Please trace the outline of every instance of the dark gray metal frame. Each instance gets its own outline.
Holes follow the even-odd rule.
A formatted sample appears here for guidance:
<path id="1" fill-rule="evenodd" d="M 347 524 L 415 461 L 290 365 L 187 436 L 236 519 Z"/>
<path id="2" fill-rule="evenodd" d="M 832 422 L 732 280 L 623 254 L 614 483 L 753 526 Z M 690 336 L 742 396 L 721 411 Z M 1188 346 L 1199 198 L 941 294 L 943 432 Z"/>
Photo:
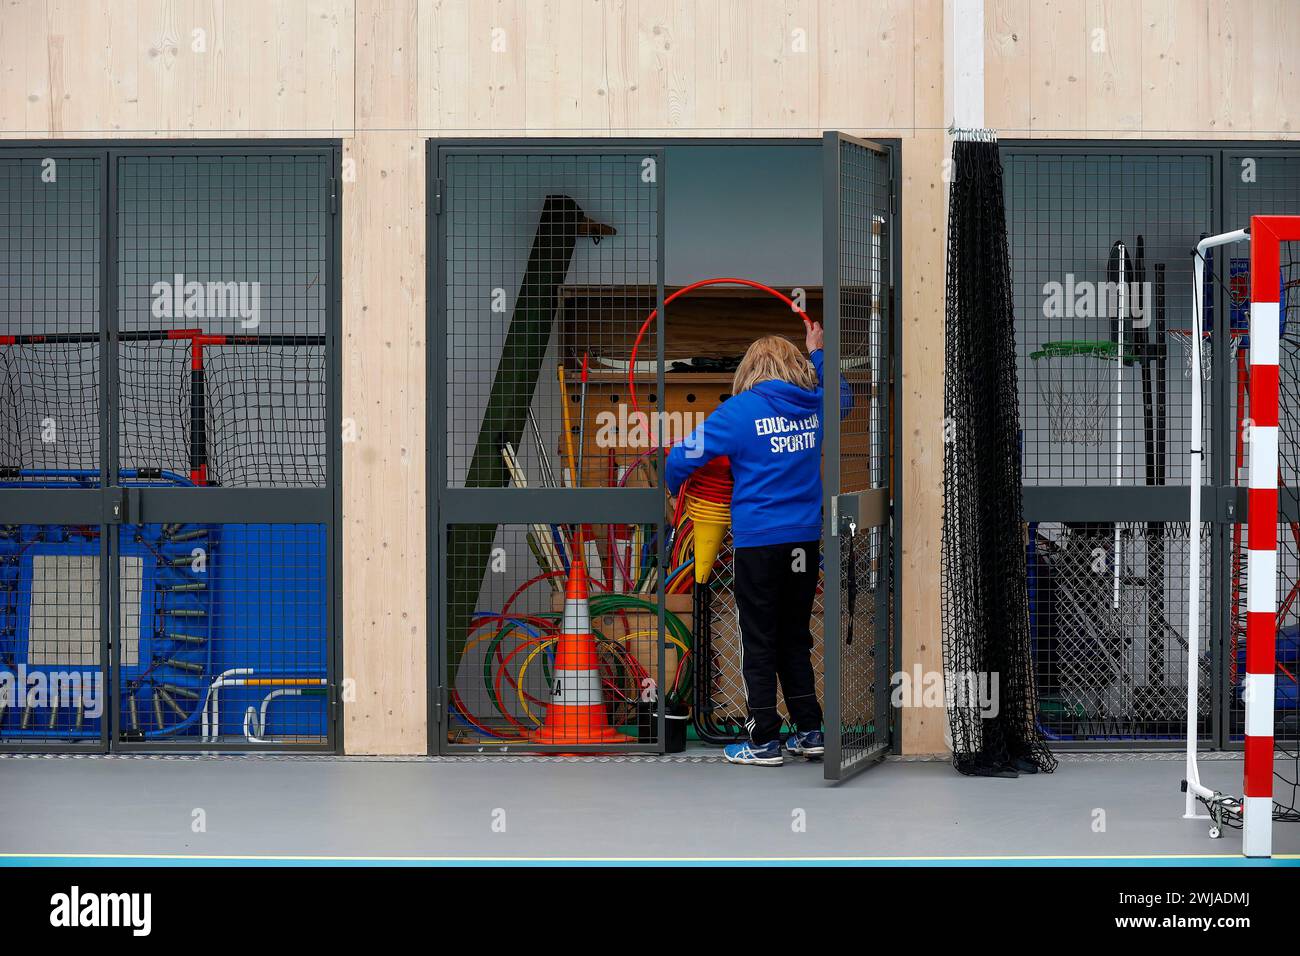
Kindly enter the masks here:
<path id="1" fill-rule="evenodd" d="M 1230 740 L 1229 712 L 1231 700 L 1224 687 L 1228 653 L 1226 637 L 1230 626 L 1231 525 L 1246 521 L 1246 489 L 1232 486 L 1232 370 L 1229 365 L 1227 321 L 1215 321 L 1212 336 L 1213 351 L 1210 402 L 1210 466 L 1207 483 L 1202 487 L 1202 519 L 1212 525 L 1210 572 L 1211 588 L 1210 636 L 1212 651 L 1211 719 L 1210 738 L 1205 744 L 1211 750 L 1242 750 L 1242 743 Z M 1139 156 L 1168 155 L 1205 159 L 1212 170 L 1210 204 L 1212 216 L 1204 231 L 1214 235 L 1249 224 L 1225 222 L 1227 160 L 1245 151 L 1258 155 L 1300 155 L 1293 144 L 1283 142 L 1166 140 L 1154 141 L 1050 140 L 1002 140 L 1002 155 L 1062 157 L 1073 155 Z M 1186 521 L 1190 499 L 1186 486 L 1141 487 L 1023 487 L 1024 521 Z M 1053 741 L 1054 750 L 1182 750 L 1182 741 Z M 1300 520 L 1300 495 L 1295 492 L 1279 495 L 1280 520 Z M 1227 316 L 1229 305 L 1223 282 L 1214 284 L 1215 316 Z"/>
<path id="2" fill-rule="evenodd" d="M 428 141 L 426 159 L 427 179 L 433 199 L 427 219 L 427 296 L 429 397 L 427 403 L 429 485 L 427 496 L 429 551 L 428 749 L 431 754 L 479 753 L 489 749 L 541 752 L 572 752 L 572 746 L 533 746 L 448 743 L 447 637 L 443 623 L 447 579 L 446 530 L 455 523 L 517 524 L 531 521 L 652 524 L 660 527 L 660 567 L 666 562 L 663 488 L 574 489 L 477 489 L 449 487 L 447 479 L 447 456 L 443 441 L 447 383 L 446 259 L 448 216 L 443 212 L 447 158 L 454 155 L 602 155 L 635 151 L 657 159 L 657 298 L 656 343 L 658 414 L 664 402 L 664 299 L 666 155 L 661 144 L 634 140 L 585 141 L 538 139 L 475 139 Z M 666 708 L 659 709 L 654 743 L 583 745 L 584 753 L 664 752 Z M 666 579 L 660 574 L 657 588 L 658 674 L 666 673 L 664 605 Z M 664 454 L 660 435 L 659 465 L 661 475 Z"/>
<path id="3" fill-rule="evenodd" d="M 858 533 L 874 528 L 881 529 L 885 559 L 877 588 L 886 598 L 876 602 L 876 628 L 887 637 L 892 657 L 897 658 L 899 637 L 897 559 L 898 509 L 890 493 L 898 494 L 900 470 L 897 442 L 900 431 L 895 386 L 901 354 L 898 341 L 897 278 L 902 249 L 897 228 L 899 149 L 829 131 L 823 136 L 823 312 L 826 380 L 823 411 L 824 441 L 824 499 L 823 503 L 825 706 L 825 736 L 824 777 L 831 782 L 847 779 L 872 766 L 900 744 L 889 699 L 890 661 L 879 662 L 875 672 L 877 713 L 888 715 L 888 726 L 881 745 L 845 764 L 843 755 L 840 688 L 842 663 L 840 640 L 842 609 L 841 599 L 842 551 L 838 543 L 853 522 Z M 885 422 L 893 421 L 893 442 L 887 446 L 892 463 L 886 487 L 840 494 L 841 435 L 837 376 L 841 363 L 840 268 L 841 232 L 841 144 L 847 142 L 888 158 L 890 175 L 889 248 L 888 276 L 889 304 L 884 346 L 888 361 L 888 387 Z"/>
<path id="4" fill-rule="evenodd" d="M 120 140 L 18 141 L 0 144 L 0 156 L 34 157 L 99 157 L 104 240 L 101 257 L 100 489 L 0 489 L 0 514 L 20 512 L 24 522 L 98 524 L 101 531 L 101 651 L 109 694 L 109 720 L 102 722 L 100 740 L 87 743 L 0 743 L 0 752 L 141 752 L 248 751 L 342 753 L 343 727 L 339 680 L 342 669 L 341 429 L 341 220 L 342 140 L 296 140 Z M 120 488 L 117 461 L 119 423 L 116 414 L 117 365 L 116 168 L 120 157 L 145 156 L 314 154 L 327 158 L 331 171 L 330 280 L 333 285 L 327 324 L 328 427 L 326 487 L 318 489 L 284 488 L 218 489 Z M 311 523 L 327 525 L 327 667 L 329 688 L 328 739 L 324 744 L 252 746 L 237 742 L 200 743 L 189 740 L 129 742 L 121 740 L 118 692 L 121 643 L 118 639 L 120 596 L 116 587 L 118 536 L 109 530 L 122 525 L 171 521 L 206 523 Z"/>
<path id="5" fill-rule="evenodd" d="M 458 520 L 473 521 L 479 514 L 496 523 L 524 522 L 539 514 L 553 521 L 568 521 L 579 517 L 589 521 L 613 520 L 663 524 L 663 489 L 613 491 L 608 489 L 532 490 L 522 497 L 505 490 L 446 488 L 446 457 L 435 436 L 442 434 L 442 414 L 446 396 L 445 289 L 445 221 L 441 214 L 444 183 L 443 157 L 450 151 L 487 152 L 575 152 L 592 154 L 636 150 L 660 154 L 659 215 L 661 225 L 659 239 L 658 394 L 663 401 L 663 324 L 665 319 L 663 269 L 666 228 L 664 222 L 666 155 L 662 150 L 671 145 L 718 145 L 755 146 L 826 145 L 826 139 L 705 137 L 678 140 L 637 138 L 471 137 L 428 140 L 426 166 L 431 212 L 426 216 L 428 357 L 426 378 L 430 384 L 426 424 L 431 439 L 428 450 L 427 534 L 429 539 L 428 652 L 428 753 L 480 752 L 480 746 L 454 746 L 446 743 L 445 636 L 442 632 L 442 610 L 446 577 L 446 554 L 442 544 L 452 504 Z M 901 378 L 901 315 L 895 286 L 902 262 L 901 232 L 895 210 L 901 208 L 900 139 L 879 141 L 890 156 L 894 207 L 891 246 L 890 412 L 894 423 L 892 449 L 894 495 L 901 494 L 901 403 L 897 401 L 896 384 Z M 897 574 L 898 508 L 890 502 L 892 532 L 888 564 L 892 581 L 893 655 L 898 660 L 901 605 Z M 659 620 L 660 674 L 664 656 L 663 585 L 661 578 Z M 826 422 L 827 455 L 832 435 L 838 455 L 838 415 Z M 895 726 L 889 735 L 894 753 L 902 748 Z M 627 746 L 605 746 L 583 750 L 628 752 Z M 664 738 L 664 718 L 661 713 L 657 733 L 660 749 Z M 660 564 L 668 558 L 661 548 Z"/>

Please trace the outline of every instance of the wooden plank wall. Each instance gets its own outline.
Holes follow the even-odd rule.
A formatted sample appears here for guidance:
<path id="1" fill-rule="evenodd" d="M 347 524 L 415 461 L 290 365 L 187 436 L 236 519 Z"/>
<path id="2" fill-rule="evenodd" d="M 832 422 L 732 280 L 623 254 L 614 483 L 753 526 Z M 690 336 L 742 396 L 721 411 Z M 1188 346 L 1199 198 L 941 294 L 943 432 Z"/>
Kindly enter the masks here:
<path id="1" fill-rule="evenodd" d="M 986 121 L 1007 136 L 1102 138 L 1295 138 L 1300 131 L 1300 66 L 1294 52 L 1300 39 L 1300 5 L 1293 0 L 985 0 Z"/>
<path id="2" fill-rule="evenodd" d="M 346 709 L 346 748 L 353 753 L 421 753 L 426 746 L 424 266 L 424 143 L 436 135 L 811 136 L 826 129 L 903 138 L 903 602 L 903 667 L 939 668 L 938 607 L 942 392 L 942 275 L 944 248 L 943 0 L 264 0 L 0 0 L 0 138 L 323 136 L 344 139 L 344 412 L 357 434 L 344 450 L 344 668 L 357 697 Z M 1300 99 L 1293 52 L 1300 40 L 1300 6 L 1292 0 L 986 0 L 986 119 L 1009 136 L 1294 136 Z M 943 712 L 916 708 L 902 715 L 904 747 L 913 754 L 943 750 Z"/>

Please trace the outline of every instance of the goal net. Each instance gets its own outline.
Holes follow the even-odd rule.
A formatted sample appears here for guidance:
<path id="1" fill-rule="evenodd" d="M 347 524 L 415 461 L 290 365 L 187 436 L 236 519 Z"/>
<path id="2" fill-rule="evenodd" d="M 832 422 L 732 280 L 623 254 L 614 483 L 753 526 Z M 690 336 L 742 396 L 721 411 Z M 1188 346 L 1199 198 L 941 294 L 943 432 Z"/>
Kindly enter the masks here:
<path id="1" fill-rule="evenodd" d="M 201 333 L 124 332 L 116 352 L 117 458 L 123 480 L 150 480 L 231 487 L 321 487 L 325 484 L 327 388 L 324 335 L 205 335 Z M 0 336 L 0 481 L 25 484 L 98 484 L 101 473 L 101 428 L 105 368 L 98 334 Z"/>

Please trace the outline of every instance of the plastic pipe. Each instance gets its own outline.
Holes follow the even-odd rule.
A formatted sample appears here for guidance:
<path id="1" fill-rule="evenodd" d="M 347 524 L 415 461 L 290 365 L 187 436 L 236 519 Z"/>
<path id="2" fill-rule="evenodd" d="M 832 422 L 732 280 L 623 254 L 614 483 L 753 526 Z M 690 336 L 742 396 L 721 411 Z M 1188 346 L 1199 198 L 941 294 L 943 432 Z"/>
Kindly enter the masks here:
<path id="1" fill-rule="evenodd" d="M 264 697 L 260 707 L 260 716 L 258 710 L 251 706 L 247 708 L 244 721 L 244 733 L 247 740 L 252 743 L 264 743 L 265 730 L 267 723 L 267 715 L 270 703 L 275 699 L 281 697 L 302 697 L 302 689 L 285 687 L 271 691 Z"/>

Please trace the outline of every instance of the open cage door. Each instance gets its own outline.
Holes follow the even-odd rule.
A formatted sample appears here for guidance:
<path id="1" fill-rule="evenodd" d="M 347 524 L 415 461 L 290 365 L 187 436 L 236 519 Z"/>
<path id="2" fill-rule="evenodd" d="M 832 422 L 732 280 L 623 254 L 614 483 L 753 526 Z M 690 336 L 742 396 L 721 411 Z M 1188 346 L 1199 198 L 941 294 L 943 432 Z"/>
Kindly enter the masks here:
<path id="1" fill-rule="evenodd" d="M 872 765 L 892 746 L 889 680 L 894 619 L 892 608 L 893 539 L 891 517 L 892 326 L 894 314 L 892 272 L 892 154 L 886 147 L 830 131 L 823 140 L 825 381 L 824 436 L 825 778 L 838 781 Z"/>

